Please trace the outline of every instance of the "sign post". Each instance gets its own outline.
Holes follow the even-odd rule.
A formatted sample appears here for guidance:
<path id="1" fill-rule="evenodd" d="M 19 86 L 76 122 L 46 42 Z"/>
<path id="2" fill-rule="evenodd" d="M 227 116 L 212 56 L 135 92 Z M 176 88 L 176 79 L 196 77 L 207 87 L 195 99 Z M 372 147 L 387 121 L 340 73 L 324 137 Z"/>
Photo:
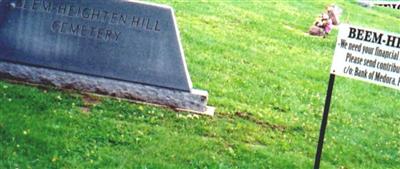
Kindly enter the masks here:
<path id="1" fill-rule="evenodd" d="M 335 78 L 335 76 L 334 74 L 330 74 L 330 75 L 327 92 L 324 109 L 323 116 L 320 129 L 319 139 L 318 143 L 316 156 L 315 158 L 314 169 L 319 169 L 322 152 L 324 140 L 325 132 L 328 120 L 328 118 L 330 107 L 331 97 L 332 95 Z"/>
<path id="2" fill-rule="evenodd" d="M 324 109 L 316 155 L 315 158 L 314 169 L 319 169 L 320 165 L 326 127 L 328 122 L 328 118 L 333 88 L 336 75 L 349 78 L 363 81 L 396 89 L 400 89 L 400 35 L 398 34 L 385 32 L 383 31 L 342 24 L 339 29 L 336 48 L 335 50 L 327 92 Z"/>

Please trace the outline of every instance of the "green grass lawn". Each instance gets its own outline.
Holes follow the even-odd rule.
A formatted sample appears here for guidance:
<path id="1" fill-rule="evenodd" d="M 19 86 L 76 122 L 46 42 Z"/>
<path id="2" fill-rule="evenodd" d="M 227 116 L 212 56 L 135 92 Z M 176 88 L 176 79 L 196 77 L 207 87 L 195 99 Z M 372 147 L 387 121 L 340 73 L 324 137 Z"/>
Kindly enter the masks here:
<path id="1" fill-rule="evenodd" d="M 75 93 L 18 85 L 0 81 L 0 168 L 209 168 L 312 168 L 332 58 L 335 45 L 337 30 L 326 38 L 310 37 L 305 33 L 314 20 L 332 1 L 230 1 L 192 2 L 156 0 L 158 2 L 171 5 L 175 10 L 178 21 L 190 74 L 195 87 L 209 91 L 210 99 L 209 104 L 217 108 L 215 117 L 197 116 L 163 109 L 106 98 L 88 98 Z M 400 93 L 394 90 L 343 78 L 337 78 L 335 86 L 321 167 L 325 169 L 336 168 L 369 168 L 373 169 L 400 168 Z M 343 0 L 336 3 L 344 10 L 341 20 L 356 25 L 400 33 L 400 11 L 383 8 L 366 9 L 353 2 Z"/>

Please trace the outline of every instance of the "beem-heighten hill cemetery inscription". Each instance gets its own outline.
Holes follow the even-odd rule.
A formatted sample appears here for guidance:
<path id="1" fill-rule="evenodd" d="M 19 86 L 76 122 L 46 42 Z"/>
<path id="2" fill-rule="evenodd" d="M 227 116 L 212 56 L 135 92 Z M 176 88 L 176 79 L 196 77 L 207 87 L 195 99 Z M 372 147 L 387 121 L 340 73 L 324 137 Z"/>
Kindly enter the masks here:
<path id="1" fill-rule="evenodd" d="M 58 33 L 91 38 L 96 40 L 111 41 L 117 41 L 121 35 L 122 32 L 108 27 L 100 27 L 90 24 L 90 22 L 97 22 L 104 23 L 108 25 L 119 25 L 134 29 L 160 32 L 160 27 L 159 20 L 145 16 L 131 15 L 119 12 L 97 8 L 93 8 L 85 6 L 81 6 L 74 4 L 60 3 L 56 3 L 52 0 L 34 0 L 30 1 L 22 0 L 17 0 L 15 3 L 11 4 L 15 9 L 24 10 L 31 12 L 46 13 L 73 18 L 76 18 L 88 21 L 88 23 L 76 23 L 64 20 L 53 20 L 49 27 L 54 32 Z"/>
<path id="2" fill-rule="evenodd" d="M 207 105 L 208 92 L 193 89 L 187 68 L 174 14 L 171 7 L 130 0 L 0 0 L 0 78 L 15 79 L 40 84 L 48 84 L 62 88 L 72 88 L 81 91 L 97 93 L 164 105 L 175 108 L 204 113 L 212 113 Z"/>

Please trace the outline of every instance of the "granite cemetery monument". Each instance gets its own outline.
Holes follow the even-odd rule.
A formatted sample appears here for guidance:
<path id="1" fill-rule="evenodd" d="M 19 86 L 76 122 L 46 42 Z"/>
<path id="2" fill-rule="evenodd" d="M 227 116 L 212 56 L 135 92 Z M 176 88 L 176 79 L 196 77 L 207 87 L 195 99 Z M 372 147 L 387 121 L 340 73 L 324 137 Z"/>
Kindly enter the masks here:
<path id="1" fill-rule="evenodd" d="M 211 115 L 215 109 L 207 106 L 208 92 L 194 89 L 187 69 L 174 14 L 171 7 L 127 0 L 0 0 L 0 78 L 8 79 L 43 85 L 50 85 L 59 88 L 73 89 L 78 91 L 94 93 L 167 106 L 176 109 Z"/>

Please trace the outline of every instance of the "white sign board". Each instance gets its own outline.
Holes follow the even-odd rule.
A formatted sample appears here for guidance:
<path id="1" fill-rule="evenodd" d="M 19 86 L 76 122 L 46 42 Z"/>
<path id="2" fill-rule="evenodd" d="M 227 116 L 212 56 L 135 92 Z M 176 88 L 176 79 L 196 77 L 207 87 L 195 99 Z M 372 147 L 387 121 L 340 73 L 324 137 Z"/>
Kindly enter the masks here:
<path id="1" fill-rule="evenodd" d="M 342 24 L 339 29 L 336 48 L 331 69 L 331 73 L 340 76 L 351 78 L 389 87 L 397 89 L 400 89 L 400 35 L 398 34 L 386 32 L 378 30 L 349 25 Z"/>
<path id="2" fill-rule="evenodd" d="M 376 6 L 381 6 L 395 9 L 399 9 L 400 11 L 400 1 L 383 1 L 367 0 L 360 0 L 357 2 L 362 5 L 367 7 Z"/>
<path id="3" fill-rule="evenodd" d="M 391 8 L 395 9 L 399 9 L 400 11 L 400 2 L 381 2 L 379 3 L 375 3 L 375 5 L 380 6 Z"/>

